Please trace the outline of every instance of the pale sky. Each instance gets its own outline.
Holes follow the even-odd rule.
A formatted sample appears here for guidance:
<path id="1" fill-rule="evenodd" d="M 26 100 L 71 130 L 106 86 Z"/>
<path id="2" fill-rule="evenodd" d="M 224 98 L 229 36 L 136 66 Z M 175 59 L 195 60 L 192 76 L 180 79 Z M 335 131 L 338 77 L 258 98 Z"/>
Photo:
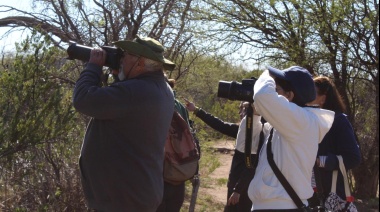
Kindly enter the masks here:
<path id="1" fill-rule="evenodd" d="M 13 32 L 8 36 L 5 38 L 0 39 L 0 52 L 9 52 L 15 49 L 15 42 L 20 42 L 24 39 L 25 39 L 27 35 L 27 31 L 16 31 L 18 32 Z M 18 9 L 27 11 L 30 10 L 31 6 L 32 0 L 0 0 L 0 5 L 5 5 L 14 7 Z M 252 70 L 252 66 L 257 61 L 253 60 L 247 60 L 249 61 L 241 62 L 242 61 L 237 62 L 237 64 L 243 64 L 243 66 L 249 70 Z M 14 15 L 21 15 L 23 14 L 9 13 L 4 13 L 0 12 L 0 18 L 1 18 Z M 0 38 L 6 33 L 6 31 L 10 29 L 11 28 L 5 27 L 0 27 Z M 230 56 L 230 61 L 235 61 L 236 64 L 236 60 L 237 59 L 232 59 L 235 57 L 240 59 L 240 55 L 238 54 L 234 55 L 234 54 Z M 243 51 L 246 49 L 244 48 L 241 50 Z"/>
<path id="2" fill-rule="evenodd" d="M 0 41 L 0 52 L 4 50 L 5 51 L 9 51 L 13 49 L 14 49 L 14 43 L 16 42 L 20 42 L 22 39 L 26 37 L 26 33 L 18 32 L 14 32 L 5 38 L 2 38 Z M 19 9 L 26 10 L 31 7 L 31 0 L 0 0 L 0 5 L 5 5 L 14 7 Z M 10 29 L 11 28 L 5 27 L 0 27 L 0 38 L 6 33 L 6 31 Z M 0 18 L 1 18 L 13 15 L 17 15 L 18 14 L 10 13 L 5 13 L 1 12 L 0 14 Z"/>

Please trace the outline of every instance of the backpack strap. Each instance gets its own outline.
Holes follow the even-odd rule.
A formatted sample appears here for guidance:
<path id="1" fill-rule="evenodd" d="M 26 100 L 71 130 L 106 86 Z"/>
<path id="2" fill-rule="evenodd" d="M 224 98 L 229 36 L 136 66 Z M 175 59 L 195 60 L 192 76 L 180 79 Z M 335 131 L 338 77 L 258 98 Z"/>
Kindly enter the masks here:
<path id="1" fill-rule="evenodd" d="M 274 173 L 278 179 L 289 195 L 297 206 L 297 207 L 303 211 L 308 211 L 308 207 L 305 205 L 291 186 L 287 180 L 281 172 L 277 166 L 273 158 L 272 148 L 271 139 L 272 141 L 273 131 L 273 127 L 270 132 L 270 135 L 268 139 L 267 148 L 267 157 L 269 164 L 271 167 Z"/>

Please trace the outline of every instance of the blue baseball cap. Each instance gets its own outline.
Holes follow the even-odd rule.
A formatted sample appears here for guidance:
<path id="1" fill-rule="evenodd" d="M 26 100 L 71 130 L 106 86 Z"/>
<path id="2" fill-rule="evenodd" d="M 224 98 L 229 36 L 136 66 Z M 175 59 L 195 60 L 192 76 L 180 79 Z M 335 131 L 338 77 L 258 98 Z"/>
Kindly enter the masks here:
<path id="1" fill-rule="evenodd" d="M 270 74 L 274 76 L 289 82 L 293 88 L 295 94 L 298 98 L 301 104 L 305 104 L 314 100 L 315 100 L 316 96 L 316 91 L 314 83 L 312 76 L 308 70 L 302 67 L 298 66 L 293 66 L 283 70 L 281 70 L 268 66 L 268 70 Z"/>

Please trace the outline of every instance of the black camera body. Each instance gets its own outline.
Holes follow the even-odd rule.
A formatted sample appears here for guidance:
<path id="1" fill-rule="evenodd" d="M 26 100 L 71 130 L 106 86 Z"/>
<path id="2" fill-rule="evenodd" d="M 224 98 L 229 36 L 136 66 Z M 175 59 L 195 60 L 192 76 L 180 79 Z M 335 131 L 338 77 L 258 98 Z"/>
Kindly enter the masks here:
<path id="1" fill-rule="evenodd" d="M 70 42 L 70 44 L 68 48 L 67 47 L 68 58 L 66 58 L 71 60 L 76 59 L 84 61 L 89 61 L 90 55 L 90 53 L 93 48 L 88 46 L 80 45 L 74 42 Z M 119 48 L 108 46 L 102 46 L 101 48 L 105 50 L 107 53 L 105 64 L 105 66 L 106 66 L 114 70 L 118 70 L 120 66 L 120 59 L 121 59 L 123 55 L 123 51 Z"/>
<path id="2" fill-rule="evenodd" d="M 224 81 L 219 81 L 218 88 L 218 92 L 217 96 L 222 98 L 226 98 L 230 100 L 237 100 L 242 101 L 253 102 L 253 95 L 254 93 L 253 88 L 255 83 L 257 79 L 253 77 L 250 79 L 243 79 L 241 83 L 234 81 L 230 82 Z"/>

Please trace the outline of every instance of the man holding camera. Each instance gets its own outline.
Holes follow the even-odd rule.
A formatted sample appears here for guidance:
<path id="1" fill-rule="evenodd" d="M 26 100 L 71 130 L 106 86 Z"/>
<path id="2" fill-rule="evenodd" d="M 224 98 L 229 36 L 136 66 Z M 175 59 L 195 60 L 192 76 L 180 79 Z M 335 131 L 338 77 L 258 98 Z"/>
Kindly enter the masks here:
<path id="1" fill-rule="evenodd" d="M 107 51 L 97 48 L 92 49 L 89 60 L 76 83 L 73 98 L 73 104 L 77 111 L 91 117 L 84 140 L 79 161 L 83 189 L 88 207 L 95 211 L 134 211 L 155 212 L 162 199 L 163 193 L 163 174 L 164 146 L 173 113 L 174 98 L 172 90 L 166 82 L 163 70 L 165 66 L 175 66 L 172 62 L 165 59 L 163 55 L 164 49 L 159 42 L 151 38 L 137 38 L 132 41 L 122 41 L 114 42 L 115 46 L 123 50 L 123 54 L 119 70 L 114 70 L 120 81 L 106 87 L 100 87 L 102 68 L 105 64 Z"/>

